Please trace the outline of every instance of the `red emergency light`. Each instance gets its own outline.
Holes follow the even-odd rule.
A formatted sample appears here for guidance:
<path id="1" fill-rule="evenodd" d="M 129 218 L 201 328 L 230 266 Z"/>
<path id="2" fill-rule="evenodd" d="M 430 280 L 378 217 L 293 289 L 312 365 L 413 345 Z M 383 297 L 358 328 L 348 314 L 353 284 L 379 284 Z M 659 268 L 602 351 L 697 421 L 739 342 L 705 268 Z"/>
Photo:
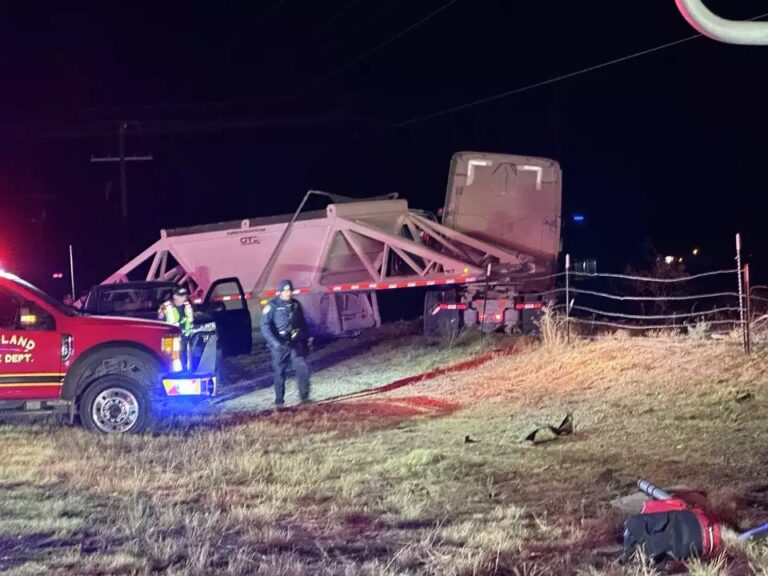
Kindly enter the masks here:
<path id="1" fill-rule="evenodd" d="M 64 277 L 63 273 L 55 273 L 51 276 L 55 279 L 61 279 Z"/>

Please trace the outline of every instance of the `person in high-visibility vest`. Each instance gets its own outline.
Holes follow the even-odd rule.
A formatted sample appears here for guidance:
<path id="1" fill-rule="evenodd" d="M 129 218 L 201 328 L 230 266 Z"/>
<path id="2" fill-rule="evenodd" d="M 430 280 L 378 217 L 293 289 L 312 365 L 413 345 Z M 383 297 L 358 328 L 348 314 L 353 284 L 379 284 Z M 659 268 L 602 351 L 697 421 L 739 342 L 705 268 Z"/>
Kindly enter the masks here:
<path id="1" fill-rule="evenodd" d="M 184 287 L 177 287 L 173 294 L 172 299 L 166 300 L 160 307 L 158 311 L 158 319 L 181 328 L 184 333 L 192 329 L 194 322 L 194 310 L 189 300 L 189 295 L 188 290 Z"/>

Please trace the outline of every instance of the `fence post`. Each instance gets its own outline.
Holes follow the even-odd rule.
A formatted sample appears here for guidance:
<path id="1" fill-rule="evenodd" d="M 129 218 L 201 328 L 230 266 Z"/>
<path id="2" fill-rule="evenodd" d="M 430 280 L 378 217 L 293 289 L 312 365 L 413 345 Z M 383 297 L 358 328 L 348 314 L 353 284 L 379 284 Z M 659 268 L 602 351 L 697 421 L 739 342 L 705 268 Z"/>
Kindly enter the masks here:
<path id="1" fill-rule="evenodd" d="M 566 340 L 569 344 L 570 336 L 570 283 L 569 279 L 570 261 L 570 254 L 566 254 L 565 261 L 565 277 L 566 285 L 565 289 L 566 299 Z"/>
<path id="2" fill-rule="evenodd" d="M 743 269 L 744 287 L 744 291 L 746 302 L 746 312 L 745 335 L 745 347 L 747 355 L 751 353 L 751 296 L 749 264 L 745 264 Z"/>
<path id="3" fill-rule="evenodd" d="M 744 303 L 744 297 L 742 277 L 741 252 L 741 239 L 740 234 L 736 233 L 736 249 L 737 271 L 739 299 L 739 309 L 743 343 L 744 352 L 748 354 L 747 341 L 747 333 L 745 324 Z"/>

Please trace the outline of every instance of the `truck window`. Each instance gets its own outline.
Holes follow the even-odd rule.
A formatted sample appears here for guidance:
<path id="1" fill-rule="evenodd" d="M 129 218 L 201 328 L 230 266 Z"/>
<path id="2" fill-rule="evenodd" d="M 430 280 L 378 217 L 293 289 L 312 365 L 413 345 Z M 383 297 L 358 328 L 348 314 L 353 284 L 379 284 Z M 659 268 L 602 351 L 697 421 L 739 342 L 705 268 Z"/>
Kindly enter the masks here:
<path id="1" fill-rule="evenodd" d="M 54 319 L 51 315 L 38 305 L 31 301 L 24 301 L 21 306 L 17 329 L 23 330 L 40 331 L 54 331 L 57 327 Z"/>
<path id="2" fill-rule="evenodd" d="M 0 328 L 8 330 L 24 330 L 47 331 L 55 330 L 55 321 L 52 316 L 35 303 L 24 299 L 15 294 L 4 290 L 0 290 Z"/>
<path id="3" fill-rule="evenodd" d="M 65 305 L 29 283 L 17 277 L 13 277 L 13 281 L 25 289 L 31 292 L 48 306 L 54 309 L 61 314 L 72 317 L 80 315 L 81 313 L 73 307 Z"/>

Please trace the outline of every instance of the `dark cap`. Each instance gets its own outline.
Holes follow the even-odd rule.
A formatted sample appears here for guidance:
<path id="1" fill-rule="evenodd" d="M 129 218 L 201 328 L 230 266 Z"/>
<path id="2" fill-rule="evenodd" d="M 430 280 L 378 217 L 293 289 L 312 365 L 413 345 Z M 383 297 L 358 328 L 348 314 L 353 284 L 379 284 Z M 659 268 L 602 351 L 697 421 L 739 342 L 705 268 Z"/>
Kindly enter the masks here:
<path id="1" fill-rule="evenodd" d="M 189 294 L 187 288 L 183 286 L 178 286 L 174 291 L 174 295 L 183 296 L 188 296 Z"/>
<path id="2" fill-rule="evenodd" d="M 281 292 L 287 289 L 293 290 L 293 285 L 291 281 L 286 279 L 287 280 L 281 280 L 279 284 L 279 287 L 278 292 Z"/>

